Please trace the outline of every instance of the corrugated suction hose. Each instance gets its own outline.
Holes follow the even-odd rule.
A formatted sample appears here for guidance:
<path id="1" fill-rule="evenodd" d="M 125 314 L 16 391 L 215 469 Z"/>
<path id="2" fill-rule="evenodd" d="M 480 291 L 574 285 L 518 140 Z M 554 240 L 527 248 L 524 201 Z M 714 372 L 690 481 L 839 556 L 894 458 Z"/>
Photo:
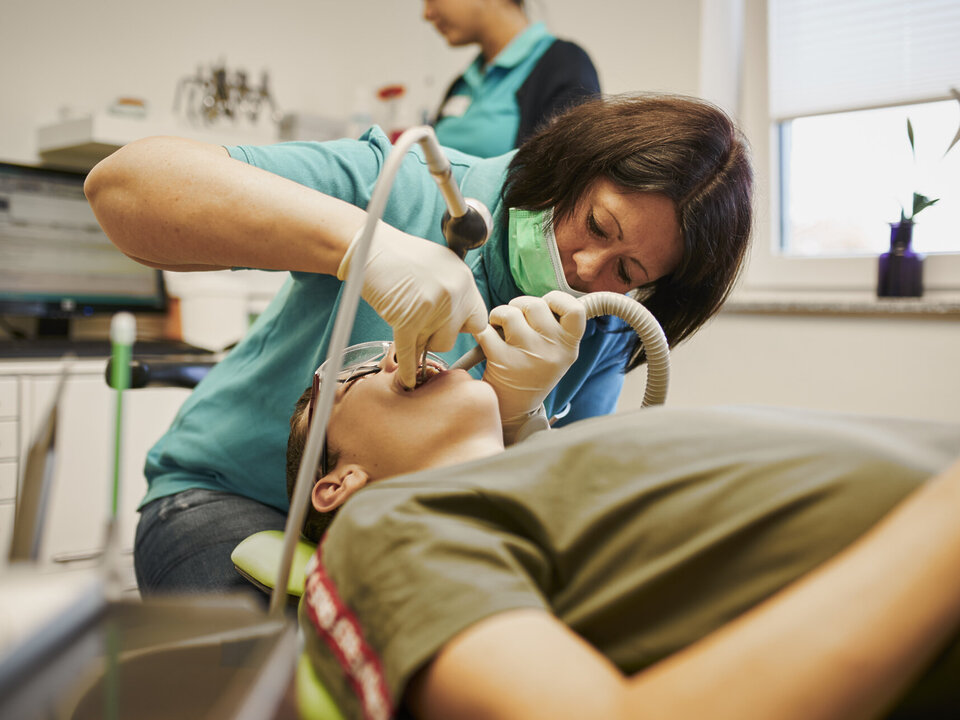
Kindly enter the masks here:
<path id="1" fill-rule="evenodd" d="M 642 407 L 664 404 L 669 382 L 669 347 L 664 333 L 656 318 L 639 302 L 627 296 L 611 292 L 596 292 L 587 294 L 578 299 L 585 305 L 586 317 L 589 319 L 604 315 L 615 315 L 629 324 L 637 334 L 643 344 L 647 360 L 647 375 Z M 470 369 L 485 359 L 482 349 L 477 346 L 451 365 L 451 369 Z"/>

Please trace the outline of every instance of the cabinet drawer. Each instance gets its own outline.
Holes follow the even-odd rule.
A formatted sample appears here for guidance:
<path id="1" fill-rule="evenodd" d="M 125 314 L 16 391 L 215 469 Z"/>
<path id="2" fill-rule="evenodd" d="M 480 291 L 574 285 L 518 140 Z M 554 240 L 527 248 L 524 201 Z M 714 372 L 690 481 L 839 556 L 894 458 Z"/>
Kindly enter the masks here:
<path id="1" fill-rule="evenodd" d="M 0 378 L 0 418 L 15 418 L 19 416 L 17 384 L 17 380 L 10 378 Z"/>
<path id="2" fill-rule="evenodd" d="M 18 424 L 16 420 L 0 420 L 0 460 L 15 459 L 18 457 L 17 443 L 17 426 Z"/>
<path id="3" fill-rule="evenodd" d="M 7 501 L 13 501 L 16 496 L 17 470 L 17 463 L 12 461 L 0 462 L 0 502 Z"/>

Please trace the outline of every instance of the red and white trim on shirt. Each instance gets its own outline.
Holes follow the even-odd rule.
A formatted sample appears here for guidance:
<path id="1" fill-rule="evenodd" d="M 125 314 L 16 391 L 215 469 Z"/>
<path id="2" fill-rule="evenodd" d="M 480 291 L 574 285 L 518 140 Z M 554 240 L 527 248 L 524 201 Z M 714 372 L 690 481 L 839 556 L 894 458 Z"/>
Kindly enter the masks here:
<path id="1" fill-rule="evenodd" d="M 307 612 L 318 633 L 333 652 L 360 701 L 366 720 L 389 720 L 393 714 L 393 708 L 379 656 L 366 641 L 358 621 L 340 597 L 334 585 L 327 574 L 320 558 L 322 545 L 308 563 L 304 595 Z"/>

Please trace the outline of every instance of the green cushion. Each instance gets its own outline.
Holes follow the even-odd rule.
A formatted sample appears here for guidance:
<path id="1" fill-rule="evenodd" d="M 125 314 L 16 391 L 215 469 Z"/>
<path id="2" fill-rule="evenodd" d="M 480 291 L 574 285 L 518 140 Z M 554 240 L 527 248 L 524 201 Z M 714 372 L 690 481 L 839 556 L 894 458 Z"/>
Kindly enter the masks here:
<path id="1" fill-rule="evenodd" d="M 296 702 L 300 720 L 343 720 L 343 716 L 330 694 L 318 678 L 307 655 L 303 652 L 299 659 L 296 671 Z"/>
<path id="2" fill-rule="evenodd" d="M 268 593 L 273 589 L 280 563 L 283 543 L 283 532 L 276 530 L 265 530 L 254 534 L 239 543 L 231 554 L 231 559 L 239 573 Z M 306 565 L 316 549 L 315 545 L 301 538 L 296 546 L 287 587 L 287 594 L 294 600 L 302 596 L 304 590 Z"/>
<path id="3" fill-rule="evenodd" d="M 282 552 L 283 536 L 282 531 L 268 530 L 251 535 L 239 544 L 230 556 L 238 572 L 269 594 L 274 586 Z M 300 720 L 343 720 L 343 716 L 330 694 L 317 676 L 306 653 L 300 655 L 296 671 L 296 701 Z M 316 545 L 300 538 L 294 553 L 287 590 L 288 595 L 293 601 L 301 597 L 304 591 L 306 565 L 316 550 Z"/>

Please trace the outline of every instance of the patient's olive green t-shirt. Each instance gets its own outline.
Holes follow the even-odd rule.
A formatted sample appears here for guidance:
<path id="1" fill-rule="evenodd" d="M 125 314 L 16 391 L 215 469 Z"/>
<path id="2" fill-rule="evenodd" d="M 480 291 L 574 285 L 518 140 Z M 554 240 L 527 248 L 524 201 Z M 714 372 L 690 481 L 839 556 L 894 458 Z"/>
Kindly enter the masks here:
<path id="1" fill-rule="evenodd" d="M 375 483 L 348 501 L 332 524 L 309 574 L 301 615 L 313 668 L 347 717 L 388 717 L 397 710 L 408 680 L 451 638 L 483 618 L 511 609 L 540 608 L 557 616 L 627 674 L 635 673 L 713 631 L 846 547 L 916 487 L 960 455 L 960 425 L 758 408 L 654 409 L 578 422 L 561 430 L 541 433 L 495 457 Z"/>

